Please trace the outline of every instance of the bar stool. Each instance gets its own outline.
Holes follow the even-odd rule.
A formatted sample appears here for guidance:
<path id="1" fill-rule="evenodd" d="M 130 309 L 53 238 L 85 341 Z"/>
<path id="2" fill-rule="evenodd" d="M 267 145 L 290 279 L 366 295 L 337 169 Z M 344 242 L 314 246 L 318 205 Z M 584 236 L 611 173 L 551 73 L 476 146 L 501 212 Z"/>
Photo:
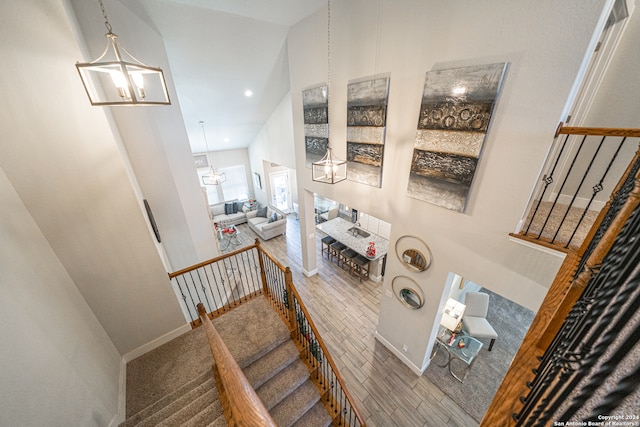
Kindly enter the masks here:
<path id="1" fill-rule="evenodd" d="M 366 258 L 366 257 L 362 255 L 358 255 L 358 256 L 354 258 L 354 266 L 357 273 L 361 282 L 363 278 L 368 279 L 369 277 L 369 270 L 370 260 Z"/>
<path id="2" fill-rule="evenodd" d="M 342 260 L 341 251 L 345 249 L 346 245 L 338 241 L 333 242 L 335 243 L 330 244 L 330 257 L 332 261 L 333 259 L 331 258 L 335 257 L 337 261 L 338 265 L 339 265 Z"/>
<path id="3" fill-rule="evenodd" d="M 321 239 L 321 255 L 323 258 L 325 251 L 327 254 L 327 258 L 330 258 L 330 245 L 336 241 L 333 237 L 329 236 L 327 236 Z"/>
<path id="4" fill-rule="evenodd" d="M 345 262 L 349 268 L 350 275 L 351 274 L 353 274 L 354 268 L 354 260 L 358 255 L 358 253 L 354 250 L 350 248 L 345 248 L 347 249 L 342 250 L 341 255 L 342 253 L 343 265 L 342 265 L 344 268 Z"/>

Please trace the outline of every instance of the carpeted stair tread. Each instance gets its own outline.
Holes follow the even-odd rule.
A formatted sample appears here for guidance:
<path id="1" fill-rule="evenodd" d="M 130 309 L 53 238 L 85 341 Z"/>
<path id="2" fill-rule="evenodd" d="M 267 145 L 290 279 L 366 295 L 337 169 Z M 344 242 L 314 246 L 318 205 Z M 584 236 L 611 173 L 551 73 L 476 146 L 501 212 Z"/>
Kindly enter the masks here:
<path id="1" fill-rule="evenodd" d="M 217 390 L 208 390 L 202 395 L 185 405 L 184 405 L 168 417 L 166 417 L 160 422 L 156 424 L 159 427 L 172 427 L 178 425 L 182 425 L 193 418 L 210 405 L 213 405 L 218 398 Z M 212 415 L 211 420 L 215 419 L 215 415 Z"/>
<path id="2" fill-rule="evenodd" d="M 241 368 L 246 367 L 290 338 L 288 329 L 266 298 L 256 298 L 213 320 L 214 325 L 236 361 Z"/>
<path id="3" fill-rule="evenodd" d="M 269 411 L 277 426 L 282 427 L 290 427 L 320 400 L 320 396 L 314 384 L 308 380 L 290 394 L 274 408 Z"/>
<path id="4" fill-rule="evenodd" d="M 173 408 L 178 408 L 181 406 L 203 394 L 208 390 L 215 389 L 215 383 L 211 369 L 208 369 L 196 378 L 173 392 L 167 395 L 128 418 L 124 422 L 120 424 L 120 427 L 129 427 L 138 426 L 142 422 L 158 413 L 170 414 Z M 153 418 L 158 421 L 163 418 Z"/>
<path id="5" fill-rule="evenodd" d="M 306 366 L 301 359 L 297 359 L 283 370 L 276 375 L 263 385 L 256 390 L 258 396 L 268 410 L 270 410 L 287 397 L 290 393 L 295 392 L 297 388 L 309 379 L 309 372 Z"/>
<path id="6" fill-rule="evenodd" d="M 293 341 L 288 340 L 261 358 L 245 368 L 243 371 L 248 380 L 255 389 L 259 388 L 271 378 L 289 365 L 297 359 L 299 360 L 299 352 Z"/>
<path id="7" fill-rule="evenodd" d="M 186 422 L 180 425 L 182 427 L 196 427 L 205 426 L 209 425 L 212 421 L 216 419 L 222 414 L 224 418 L 222 405 L 219 399 L 217 399 L 206 407 L 195 416 Z"/>
<path id="8" fill-rule="evenodd" d="M 322 402 L 318 402 L 299 419 L 293 425 L 293 427 L 327 427 L 332 423 L 332 419 Z"/>
<path id="9" fill-rule="evenodd" d="M 211 423 L 206 426 L 209 427 L 226 427 L 229 425 L 228 424 L 224 415 L 225 414 L 222 414 Z"/>

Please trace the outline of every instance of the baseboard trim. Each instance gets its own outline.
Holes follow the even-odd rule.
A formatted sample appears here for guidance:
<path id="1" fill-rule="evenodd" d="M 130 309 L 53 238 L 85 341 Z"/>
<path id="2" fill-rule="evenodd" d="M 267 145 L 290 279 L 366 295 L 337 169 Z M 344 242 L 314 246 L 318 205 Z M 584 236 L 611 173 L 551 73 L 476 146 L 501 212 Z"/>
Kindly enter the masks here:
<path id="1" fill-rule="evenodd" d="M 408 359 L 402 352 L 395 348 L 392 344 L 379 334 L 377 330 L 374 333 L 375 338 L 389 350 L 395 355 L 413 371 L 416 375 L 421 376 L 424 372 L 428 366 L 426 366 L 422 369 L 419 368 Z"/>
<path id="2" fill-rule="evenodd" d="M 317 274 L 318 274 L 318 272 L 317 268 L 310 271 L 308 271 L 303 268 L 302 270 L 303 274 L 307 277 L 311 277 Z"/>
<path id="3" fill-rule="evenodd" d="M 109 427 L 117 427 L 126 420 L 126 367 L 127 363 L 122 356 L 120 363 L 119 381 L 118 398 L 118 408 L 117 412 L 114 416 L 109 424 Z"/>
<path id="4" fill-rule="evenodd" d="M 148 343 L 141 346 L 124 355 L 123 358 L 125 364 L 132 360 L 145 354 L 168 342 L 177 337 L 191 330 L 191 327 L 188 323 L 174 330 L 169 332 L 164 335 L 157 338 Z"/>

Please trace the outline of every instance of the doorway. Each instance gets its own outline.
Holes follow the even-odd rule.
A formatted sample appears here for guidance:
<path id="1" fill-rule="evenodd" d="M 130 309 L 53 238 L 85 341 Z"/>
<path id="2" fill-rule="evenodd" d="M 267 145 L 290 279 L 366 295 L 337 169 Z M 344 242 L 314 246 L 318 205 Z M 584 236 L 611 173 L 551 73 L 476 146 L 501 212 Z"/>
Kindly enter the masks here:
<path id="1" fill-rule="evenodd" d="M 289 170 L 283 170 L 285 171 L 272 172 L 269 174 L 270 178 L 272 205 L 283 212 L 288 213 L 292 210 L 292 206 Z"/>

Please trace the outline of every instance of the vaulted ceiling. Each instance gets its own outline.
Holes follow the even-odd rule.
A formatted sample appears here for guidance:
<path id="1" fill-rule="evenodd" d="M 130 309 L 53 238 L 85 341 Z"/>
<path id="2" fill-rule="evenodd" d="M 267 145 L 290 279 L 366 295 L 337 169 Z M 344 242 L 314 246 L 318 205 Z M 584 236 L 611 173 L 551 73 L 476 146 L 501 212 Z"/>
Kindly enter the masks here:
<path id="1" fill-rule="evenodd" d="M 289 89 L 289 79 L 286 37 L 290 27 L 326 6 L 326 0 L 132 0 L 124 4 L 151 24 L 163 37 L 179 101 L 193 152 L 205 152 L 205 142 L 200 121 L 204 121 L 209 149 L 213 151 L 247 147 Z M 251 91 L 253 96 L 246 96 L 245 91 Z"/>

